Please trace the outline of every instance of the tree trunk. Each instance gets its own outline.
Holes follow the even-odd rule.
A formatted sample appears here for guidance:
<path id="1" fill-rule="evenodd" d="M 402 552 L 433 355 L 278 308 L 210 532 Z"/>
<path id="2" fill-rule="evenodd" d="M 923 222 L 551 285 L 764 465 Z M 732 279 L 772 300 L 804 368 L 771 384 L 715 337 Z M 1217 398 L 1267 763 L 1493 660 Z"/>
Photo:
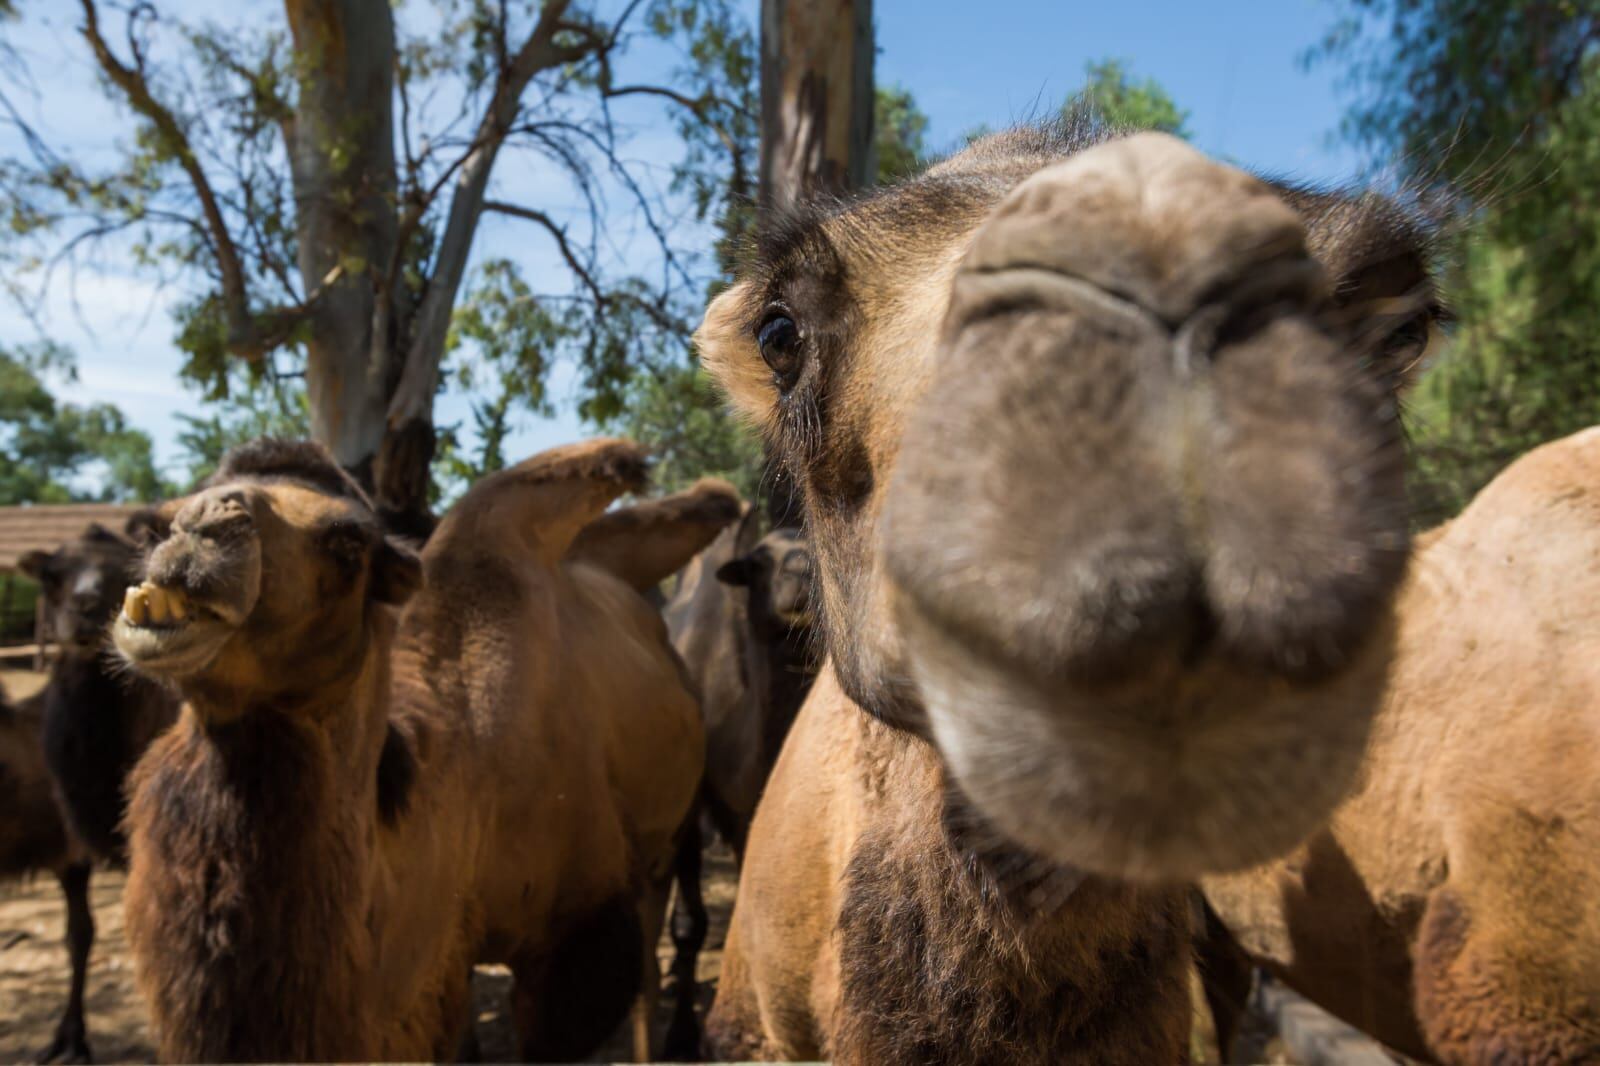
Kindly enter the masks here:
<path id="1" fill-rule="evenodd" d="M 843 194 L 869 184 L 873 173 L 874 85 L 874 44 L 871 0 L 761 0 L 761 127 L 758 202 L 760 224 L 811 195 Z M 802 509 L 788 473 L 769 450 L 766 461 L 767 513 L 772 526 L 798 525 Z"/>
<path id="2" fill-rule="evenodd" d="M 758 202 L 763 216 L 817 193 L 837 194 L 865 186 L 870 181 L 874 109 L 872 0 L 763 0 L 761 18 L 761 140 Z"/>
<path id="3" fill-rule="evenodd" d="M 393 101 L 394 95 L 395 28 L 389 0 L 285 0 L 300 81 L 298 103 L 287 130 L 295 196 L 299 268 L 305 292 L 321 292 L 307 337 L 307 384 L 313 437 L 327 446 L 339 462 L 373 487 L 377 459 L 384 446 L 389 398 L 397 383 L 404 354 L 399 294 L 386 292 L 380 283 L 396 250 L 397 220 Z M 402 503 L 426 506 L 426 477 L 417 496 Z"/>

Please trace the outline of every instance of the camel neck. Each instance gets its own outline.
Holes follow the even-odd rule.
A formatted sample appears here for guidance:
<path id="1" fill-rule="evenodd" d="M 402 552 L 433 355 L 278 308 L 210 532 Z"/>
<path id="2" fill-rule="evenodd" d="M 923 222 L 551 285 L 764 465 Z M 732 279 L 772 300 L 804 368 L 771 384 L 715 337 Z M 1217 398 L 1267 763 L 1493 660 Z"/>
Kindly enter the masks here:
<path id="1" fill-rule="evenodd" d="M 1017 849 L 991 828 L 948 781 L 931 744 L 878 722 L 852 704 L 861 733 L 861 764 L 896 779 L 897 787 L 872 788 L 887 806 L 874 812 L 865 833 L 856 839 L 841 881 L 843 897 L 838 918 L 842 1003 L 834 1057 L 840 1061 L 971 1062 L 1169 1062 L 1187 1037 L 1188 904 L 1182 887 L 1141 887 L 1090 876 Z"/>
<path id="2" fill-rule="evenodd" d="M 196 1061 L 359 1059 L 374 1054 L 369 1022 L 361 1013 L 374 952 L 368 920 L 373 904 L 372 856 L 378 816 L 378 768 L 386 730 L 387 641 L 370 641 L 353 676 L 306 699 L 285 696 L 206 705 L 212 695 L 193 685 L 180 723 L 154 746 L 135 774 L 128 810 L 133 861 L 128 888 L 129 928 L 137 955 L 160 973 L 145 975 L 146 992 L 161 1000 L 163 1058 Z M 270 994 L 274 1010 L 260 1011 L 261 995 Z"/>

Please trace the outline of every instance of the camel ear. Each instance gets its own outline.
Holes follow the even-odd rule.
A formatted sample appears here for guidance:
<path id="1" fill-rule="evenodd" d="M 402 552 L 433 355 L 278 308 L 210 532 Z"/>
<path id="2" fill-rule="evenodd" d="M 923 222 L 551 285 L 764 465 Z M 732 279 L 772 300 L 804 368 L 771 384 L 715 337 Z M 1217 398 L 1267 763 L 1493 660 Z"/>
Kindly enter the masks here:
<path id="1" fill-rule="evenodd" d="M 405 604 L 421 586 L 423 578 L 420 560 L 414 552 L 392 537 L 384 537 L 373 559 L 370 590 L 373 596 L 381 602 L 397 606 Z"/>
<path id="2" fill-rule="evenodd" d="M 734 559 L 722 565 L 716 572 L 715 577 L 719 582 L 732 586 L 751 586 L 756 576 L 756 567 L 754 562 L 749 556 Z"/>
<path id="3" fill-rule="evenodd" d="M 43 551 L 33 550 L 22 555 L 19 559 L 17 565 L 18 569 L 37 583 L 44 583 L 47 578 L 51 556 Z"/>
<path id="4" fill-rule="evenodd" d="M 171 531 L 170 517 L 155 507 L 140 509 L 129 516 L 124 525 L 124 533 L 136 546 L 148 548 L 168 538 Z"/>

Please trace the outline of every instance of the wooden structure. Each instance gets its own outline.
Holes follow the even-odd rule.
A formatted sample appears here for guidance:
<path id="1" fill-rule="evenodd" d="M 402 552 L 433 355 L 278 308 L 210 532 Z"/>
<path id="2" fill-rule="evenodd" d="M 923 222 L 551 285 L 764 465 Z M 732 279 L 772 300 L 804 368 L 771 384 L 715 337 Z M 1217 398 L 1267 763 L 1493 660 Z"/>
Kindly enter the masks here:
<path id="1" fill-rule="evenodd" d="M 79 536 L 92 522 L 119 531 L 128 517 L 137 509 L 135 505 L 121 504 L 84 503 L 80 504 L 0 506 L 0 637 L 18 632 L 25 623 L 15 616 L 23 612 L 32 611 L 32 635 L 37 644 L 36 668 L 42 668 L 46 642 L 42 612 L 42 599 L 34 597 L 32 603 L 26 602 L 31 589 L 19 580 L 17 567 L 22 556 L 33 550 L 49 551 Z"/>

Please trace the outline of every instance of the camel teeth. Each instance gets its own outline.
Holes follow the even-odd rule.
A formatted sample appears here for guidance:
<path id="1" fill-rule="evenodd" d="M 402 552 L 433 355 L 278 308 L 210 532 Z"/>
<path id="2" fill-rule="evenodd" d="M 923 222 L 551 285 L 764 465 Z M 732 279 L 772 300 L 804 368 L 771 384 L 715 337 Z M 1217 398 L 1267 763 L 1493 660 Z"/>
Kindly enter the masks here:
<path id="1" fill-rule="evenodd" d="M 186 599 L 185 595 L 179 590 L 170 590 L 167 595 L 167 602 L 168 610 L 171 620 L 175 622 L 180 622 L 185 620 L 187 612 Z"/>
<path id="2" fill-rule="evenodd" d="M 166 591 L 159 586 L 147 585 L 145 595 L 148 606 L 150 623 L 158 625 L 164 623 L 168 620 L 168 597 Z"/>
<path id="3" fill-rule="evenodd" d="M 123 610 L 129 621 L 138 626 L 143 626 L 147 624 L 149 616 L 144 586 L 129 588 L 125 595 Z"/>

